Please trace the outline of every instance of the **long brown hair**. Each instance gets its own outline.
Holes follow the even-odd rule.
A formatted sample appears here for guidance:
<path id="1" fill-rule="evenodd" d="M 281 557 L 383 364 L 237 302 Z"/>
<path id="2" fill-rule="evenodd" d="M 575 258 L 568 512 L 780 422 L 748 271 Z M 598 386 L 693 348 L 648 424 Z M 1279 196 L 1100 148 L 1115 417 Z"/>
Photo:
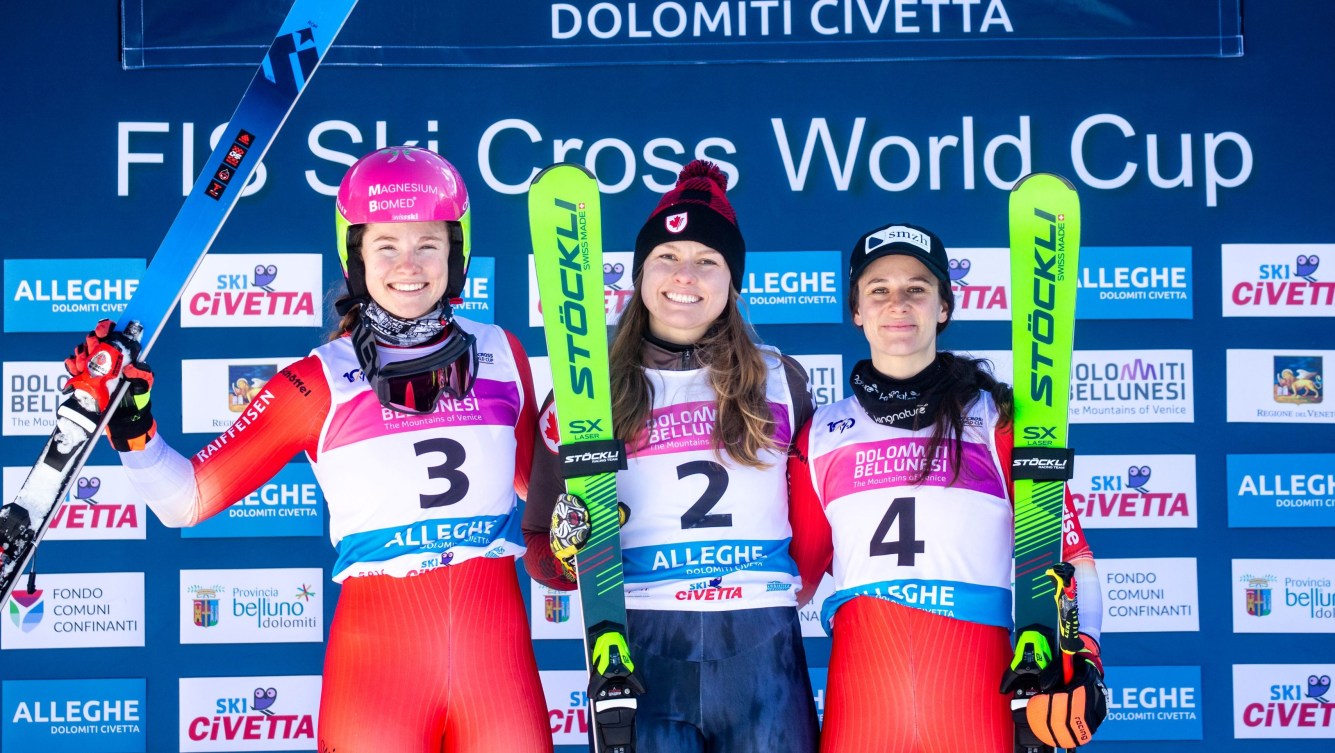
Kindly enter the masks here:
<path id="1" fill-rule="evenodd" d="M 1012 423 L 1014 412 L 1013 393 L 1010 385 L 999 381 L 992 375 L 990 361 L 962 356 L 943 350 L 937 354 L 941 372 L 934 392 L 937 399 L 937 409 L 926 451 L 926 458 L 933 458 L 945 442 L 950 442 L 954 460 L 951 471 L 951 485 L 958 481 L 963 465 L 963 421 L 965 413 L 984 391 L 990 393 L 999 413 L 998 427 L 1007 427 Z M 931 472 L 931 463 L 926 463 L 913 484 L 921 484 Z"/>
<path id="2" fill-rule="evenodd" d="M 724 310 L 695 347 L 697 360 L 708 369 L 709 382 L 717 396 L 717 409 L 712 442 L 716 454 L 728 453 L 737 463 L 756 468 L 770 467 L 760 456 L 762 451 L 779 449 L 774 438 L 775 422 L 767 400 L 768 373 L 763 356 L 754 341 L 752 331 L 737 307 L 738 293 L 731 288 Z M 645 373 L 642 351 L 643 338 L 649 331 L 650 316 L 637 286 L 618 326 L 610 351 L 613 423 L 615 435 L 633 449 L 644 440 L 653 397 L 652 388 Z"/>

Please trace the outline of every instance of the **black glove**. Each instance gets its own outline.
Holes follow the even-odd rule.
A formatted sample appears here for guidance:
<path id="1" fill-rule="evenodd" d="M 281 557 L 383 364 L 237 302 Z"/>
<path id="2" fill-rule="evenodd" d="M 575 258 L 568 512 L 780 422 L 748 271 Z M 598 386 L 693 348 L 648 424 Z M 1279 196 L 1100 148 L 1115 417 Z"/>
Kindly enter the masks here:
<path id="1" fill-rule="evenodd" d="M 1027 717 L 1031 731 L 1043 742 L 1051 746 L 1068 749 L 1088 743 L 1107 714 L 1107 690 L 1103 683 L 1103 676 L 1098 644 L 1088 635 L 1080 634 L 1085 648 L 1071 656 L 1073 671 L 1071 679 L 1028 700 Z M 1064 661 L 1059 654 L 1057 661 Z"/>

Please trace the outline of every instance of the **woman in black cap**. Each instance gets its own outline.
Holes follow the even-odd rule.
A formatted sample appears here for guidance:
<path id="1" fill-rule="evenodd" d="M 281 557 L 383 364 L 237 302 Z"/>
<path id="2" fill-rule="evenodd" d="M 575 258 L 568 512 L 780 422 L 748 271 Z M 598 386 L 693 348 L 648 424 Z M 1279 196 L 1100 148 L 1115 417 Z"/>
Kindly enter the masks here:
<path id="1" fill-rule="evenodd" d="M 849 305 L 870 346 L 870 359 L 856 363 L 850 378 L 852 397 L 818 409 L 791 456 L 794 556 L 805 571 L 833 566 L 835 594 L 825 601 L 821 615 L 832 636 L 822 751 L 1012 753 L 1015 743 L 1009 696 L 998 691 L 1011 660 L 1013 519 L 1010 461 L 1013 447 L 1011 391 L 976 360 L 937 350 L 937 338 L 950 322 L 954 306 L 945 247 L 936 235 L 916 225 L 890 224 L 865 234 L 851 253 Z M 1030 726 L 1048 745 L 1077 745 L 1087 741 L 1106 713 L 1099 648 L 1100 590 L 1093 559 L 1068 496 L 1063 555 L 1077 572 L 1083 644 L 1072 683 L 1030 700 Z"/>
<path id="2" fill-rule="evenodd" d="M 811 416 L 812 404 L 803 367 L 769 347 L 759 346 L 737 306 L 746 252 L 732 207 L 725 196 L 726 176 L 710 162 L 689 163 L 638 234 L 632 266 L 635 292 L 621 320 L 610 353 L 615 434 L 628 445 L 629 468 L 616 476 L 626 518 L 621 534 L 632 658 L 647 688 L 635 718 L 640 751 L 758 753 L 775 751 L 806 753 L 817 749 L 817 722 L 796 609 L 796 594 L 803 583 L 791 557 L 786 458 L 796 431 Z M 536 450 L 524 526 L 529 574 L 555 589 L 573 589 L 570 562 L 587 535 L 587 525 L 557 533 L 552 509 L 582 509 L 582 502 L 563 493 L 555 450 Z M 539 419 L 539 432 L 555 426 L 550 397 Z"/>

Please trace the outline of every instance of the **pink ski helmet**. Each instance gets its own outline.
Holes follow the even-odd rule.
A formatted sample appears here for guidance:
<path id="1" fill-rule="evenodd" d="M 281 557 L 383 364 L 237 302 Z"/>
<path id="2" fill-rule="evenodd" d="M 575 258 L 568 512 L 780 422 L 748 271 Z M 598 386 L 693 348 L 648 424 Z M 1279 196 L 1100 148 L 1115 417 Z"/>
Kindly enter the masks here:
<path id="1" fill-rule="evenodd" d="M 382 149 L 364 156 L 349 168 L 340 185 L 336 201 L 336 233 L 339 258 L 349 291 L 353 296 L 366 297 L 365 272 L 358 243 L 350 243 L 350 232 L 358 226 L 370 223 L 445 221 L 450 229 L 451 244 L 446 298 L 457 298 L 462 292 L 470 259 L 470 208 L 467 190 L 457 169 L 437 153 L 419 147 L 400 146 Z"/>

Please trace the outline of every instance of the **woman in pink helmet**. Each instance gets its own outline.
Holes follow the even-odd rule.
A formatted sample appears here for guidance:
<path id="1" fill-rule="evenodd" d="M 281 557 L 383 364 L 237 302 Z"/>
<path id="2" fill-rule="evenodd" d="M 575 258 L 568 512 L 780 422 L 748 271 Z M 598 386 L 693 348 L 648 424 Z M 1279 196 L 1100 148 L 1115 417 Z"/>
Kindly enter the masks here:
<path id="1" fill-rule="evenodd" d="M 242 499 L 278 472 L 298 452 L 305 452 L 328 501 L 331 537 L 338 552 L 333 577 L 343 585 L 326 652 L 317 749 L 340 752 L 550 751 L 551 733 L 512 557 L 523 551 L 514 494 L 526 495 L 535 431 L 531 378 L 526 354 L 514 336 L 497 327 L 454 316 L 449 303 L 462 292 L 470 257 L 468 196 L 460 175 L 445 159 L 422 148 L 382 149 L 357 161 L 344 177 L 337 198 L 337 245 L 348 291 L 335 305 L 342 318 L 337 336 L 266 383 L 230 430 L 187 459 L 157 435 L 146 396 L 153 374 L 142 364 L 130 364 L 123 373 L 139 395 L 119 407 L 107 431 L 137 489 L 165 525 L 192 526 Z M 119 337 L 104 321 L 66 365 L 75 375 L 86 369 L 87 352 L 98 340 Z"/>

